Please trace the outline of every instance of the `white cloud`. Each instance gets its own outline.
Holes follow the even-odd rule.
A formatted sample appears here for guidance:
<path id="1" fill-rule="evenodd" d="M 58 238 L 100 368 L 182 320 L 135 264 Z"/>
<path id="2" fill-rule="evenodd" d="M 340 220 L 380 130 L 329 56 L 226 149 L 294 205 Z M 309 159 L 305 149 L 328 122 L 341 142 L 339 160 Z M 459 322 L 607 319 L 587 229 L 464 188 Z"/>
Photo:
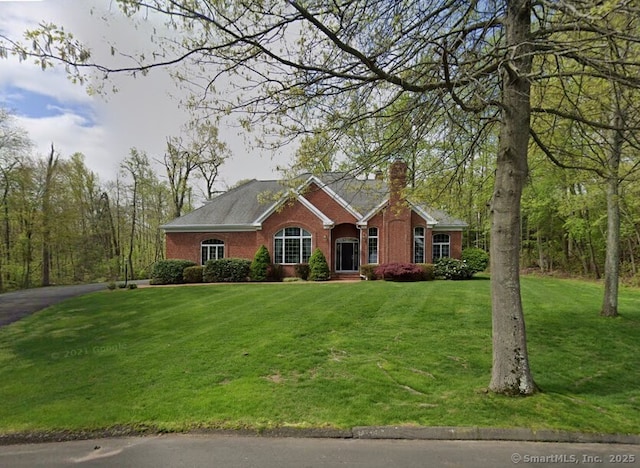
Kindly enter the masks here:
<path id="1" fill-rule="evenodd" d="M 166 70 L 153 70 L 147 77 L 114 76 L 107 88 L 114 84 L 119 91 L 104 98 L 88 95 L 81 86 L 72 84 L 61 67 L 44 71 L 32 64 L 11 58 L 0 62 L 0 104 L 7 101 L 9 96 L 3 93 L 17 93 L 20 89 L 56 98 L 59 115 L 43 118 L 20 117 L 19 121 L 28 132 L 41 154 L 47 154 L 52 142 L 64 157 L 78 151 L 84 153 L 87 165 L 105 180 L 115 178 L 121 160 L 127 156 L 131 147 L 146 151 L 151 158 L 162 158 L 167 136 L 178 135 L 182 124 L 187 121 L 188 115 L 178 105 L 178 101 L 172 97 L 181 95 Z M 118 14 L 114 3 L 108 0 L 58 0 L 38 2 L 1 2 L 0 7 L 0 31 L 11 37 L 21 37 L 23 31 L 45 20 L 61 25 L 91 47 L 93 56 L 98 60 L 115 60 L 110 54 L 110 42 L 117 42 L 120 49 L 132 52 L 143 49 L 148 45 L 150 25 L 141 24 L 137 29 L 133 28 L 129 21 Z M 241 179 L 250 178 L 277 178 L 276 166 L 283 166 L 290 160 L 293 149 L 274 156 L 247 147 L 245 139 L 232 124 L 220 126 L 220 137 L 230 146 L 233 156 L 221 169 L 221 182 L 230 185 Z M 14 95 L 10 102 L 17 102 Z M 91 122 L 85 116 L 91 116 Z"/>
<path id="2" fill-rule="evenodd" d="M 30 136 L 36 145 L 36 154 L 47 155 L 52 143 L 59 154 L 67 156 L 76 152 L 81 152 L 85 155 L 87 164 L 91 169 L 100 174 L 107 175 L 113 175 L 112 159 L 110 157 L 108 148 L 104 147 L 106 132 L 105 128 L 96 126 L 92 127 L 86 126 L 86 120 L 78 115 L 68 113 L 57 116 L 41 118 L 16 117 L 17 123 L 29 131 Z"/>

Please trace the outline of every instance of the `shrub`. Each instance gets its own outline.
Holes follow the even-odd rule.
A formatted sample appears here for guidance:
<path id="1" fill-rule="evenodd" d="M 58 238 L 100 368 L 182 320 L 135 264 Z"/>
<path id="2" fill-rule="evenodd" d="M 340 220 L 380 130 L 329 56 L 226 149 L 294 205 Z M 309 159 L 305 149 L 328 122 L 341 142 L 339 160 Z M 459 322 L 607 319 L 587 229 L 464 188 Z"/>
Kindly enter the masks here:
<path id="1" fill-rule="evenodd" d="M 464 280 L 472 278 L 473 273 L 463 261 L 447 257 L 439 259 L 435 264 L 435 268 L 434 269 L 436 277 L 451 280 Z"/>
<path id="2" fill-rule="evenodd" d="M 382 278 L 387 281 L 422 281 L 424 276 L 423 270 L 419 265 L 408 263 L 389 263 L 378 266 L 375 270 L 375 274 L 380 278 Z"/>
<path id="3" fill-rule="evenodd" d="M 127 287 L 127 283 L 123 282 L 121 283 L 119 283 L 118 286 L 119 289 L 125 289 Z"/>
<path id="4" fill-rule="evenodd" d="M 360 271 L 361 275 L 365 276 L 368 280 L 374 280 L 378 279 L 378 278 L 375 272 L 378 265 L 376 264 L 365 264 L 361 266 Z"/>
<path id="5" fill-rule="evenodd" d="M 180 284 L 184 282 L 183 272 L 185 268 L 196 265 L 195 263 L 189 260 L 179 259 L 169 259 L 167 260 L 160 260 L 153 265 L 151 275 L 151 284 L 157 285 L 168 284 Z"/>
<path id="6" fill-rule="evenodd" d="M 301 282 L 302 280 L 301 278 L 297 277 L 288 277 L 283 279 L 283 282 L 288 283 L 297 282 Z"/>
<path id="7" fill-rule="evenodd" d="M 112 281 L 107 284 L 107 288 L 110 290 L 115 290 L 116 288 L 116 283 Z"/>
<path id="8" fill-rule="evenodd" d="M 200 265 L 194 265 L 196 266 L 191 266 L 184 269 L 183 273 L 184 283 L 203 283 L 203 273 L 204 267 Z"/>
<path id="9" fill-rule="evenodd" d="M 327 263 L 325 256 L 319 248 L 316 248 L 309 260 L 309 280 L 316 281 L 326 281 L 330 279 L 330 270 Z"/>
<path id="10" fill-rule="evenodd" d="M 310 271 L 309 264 L 305 263 L 301 263 L 303 264 L 296 264 L 294 268 L 296 277 L 306 281 L 309 277 Z"/>
<path id="11" fill-rule="evenodd" d="M 421 267 L 421 268 L 423 272 L 423 280 L 426 281 L 433 281 L 435 278 L 435 268 L 434 264 L 423 263 L 417 265 Z"/>
<path id="12" fill-rule="evenodd" d="M 211 260 L 206 262 L 203 273 L 203 282 L 246 282 L 250 274 L 251 261 L 246 259 L 234 258 L 223 258 L 225 259 Z"/>
<path id="13" fill-rule="evenodd" d="M 262 282 L 267 280 L 269 275 L 269 268 L 271 261 L 269 253 L 265 245 L 261 245 L 259 249 L 258 249 L 250 266 L 250 277 L 252 281 Z"/>
<path id="14" fill-rule="evenodd" d="M 270 264 L 268 270 L 268 275 L 269 281 L 279 282 L 283 281 L 283 278 L 284 274 L 282 265 L 276 264 Z"/>
<path id="15" fill-rule="evenodd" d="M 472 274 L 484 271 L 488 267 L 489 263 L 489 254 L 482 249 L 478 248 L 467 248 L 462 251 L 462 260 L 466 263 L 467 267 L 471 270 Z"/>
<path id="16" fill-rule="evenodd" d="M 128 289 L 131 290 L 137 289 L 138 287 L 139 286 L 135 283 L 129 283 L 128 285 Z"/>

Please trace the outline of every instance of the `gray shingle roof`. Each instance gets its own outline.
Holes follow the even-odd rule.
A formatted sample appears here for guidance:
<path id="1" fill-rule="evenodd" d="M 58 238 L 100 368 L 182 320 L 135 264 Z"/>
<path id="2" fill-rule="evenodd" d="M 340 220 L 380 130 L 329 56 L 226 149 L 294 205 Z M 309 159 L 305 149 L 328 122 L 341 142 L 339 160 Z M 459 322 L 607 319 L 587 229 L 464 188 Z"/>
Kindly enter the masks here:
<path id="1" fill-rule="evenodd" d="M 363 217 L 382 204 L 388 197 L 389 190 L 387 184 L 382 180 L 358 179 L 345 173 L 332 172 L 314 176 L 307 174 L 298 177 L 293 183 L 273 180 L 269 181 L 252 180 L 232 189 L 209 201 L 201 207 L 162 226 L 166 231 L 230 230 L 254 229 L 260 226 L 256 223 L 288 193 L 290 193 L 292 186 L 300 186 L 310 180 L 320 185 L 348 205 L 350 209 Z M 465 227 L 466 223 L 452 217 L 443 211 L 430 208 L 418 203 L 413 203 L 445 227 Z M 300 192 L 303 197 L 305 192 L 304 186 Z"/>
<path id="2" fill-rule="evenodd" d="M 195 228 L 197 226 L 207 227 L 218 226 L 232 226 L 251 225 L 276 201 L 268 194 L 273 194 L 274 198 L 277 193 L 283 192 L 287 189 L 279 181 L 265 181 L 251 180 L 222 194 L 206 203 L 201 207 L 170 222 L 162 227 L 168 230 L 173 230 L 183 227 Z"/>

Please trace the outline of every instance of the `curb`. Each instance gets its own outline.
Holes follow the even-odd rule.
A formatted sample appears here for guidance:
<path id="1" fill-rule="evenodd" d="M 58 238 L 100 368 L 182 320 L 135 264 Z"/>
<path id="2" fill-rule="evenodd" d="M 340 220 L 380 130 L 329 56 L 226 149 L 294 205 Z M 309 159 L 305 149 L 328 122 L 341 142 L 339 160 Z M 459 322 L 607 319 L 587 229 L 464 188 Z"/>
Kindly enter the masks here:
<path id="1" fill-rule="evenodd" d="M 80 431 L 60 431 L 0 434 L 0 446 L 23 444 L 28 444 L 125 437 L 145 437 L 172 434 L 210 436 L 284 438 L 311 438 L 377 440 L 430 440 L 453 441 L 506 441 L 564 443 L 588 443 L 640 445 L 640 435 L 624 434 L 584 433 L 543 429 L 537 431 L 526 428 L 498 428 L 437 426 L 433 427 L 411 426 L 363 426 L 350 429 L 322 428 L 305 428 L 283 427 L 260 430 L 200 429 L 190 431 L 171 433 L 159 431 L 149 428 L 139 429 L 120 427 L 102 430 Z"/>
<path id="2" fill-rule="evenodd" d="M 383 426 L 379 427 L 356 427 L 352 429 L 354 439 L 400 439 L 423 440 L 461 440 L 494 441 L 550 442 L 571 443 L 592 443 L 640 445 L 640 435 L 620 434 L 582 433 L 543 429 L 538 431 L 526 428 L 491 428 L 469 427 L 422 427 L 400 426 Z"/>

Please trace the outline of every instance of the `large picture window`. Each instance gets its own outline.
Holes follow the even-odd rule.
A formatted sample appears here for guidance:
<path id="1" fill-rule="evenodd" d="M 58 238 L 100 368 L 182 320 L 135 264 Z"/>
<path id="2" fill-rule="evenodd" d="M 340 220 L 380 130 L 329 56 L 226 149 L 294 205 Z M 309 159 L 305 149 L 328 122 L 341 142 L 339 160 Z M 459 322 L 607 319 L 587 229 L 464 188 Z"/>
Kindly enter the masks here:
<path id="1" fill-rule="evenodd" d="M 425 227 L 416 227 L 414 230 L 414 263 L 425 263 Z"/>
<path id="2" fill-rule="evenodd" d="M 378 264 L 378 228 L 373 227 L 368 229 L 368 263 L 373 264 Z"/>
<path id="3" fill-rule="evenodd" d="M 282 264 L 290 264 L 307 263 L 311 255 L 312 235 L 307 231 L 297 227 L 288 227 L 275 234 L 274 239 L 275 243 L 274 256 L 274 262 Z"/>
<path id="4" fill-rule="evenodd" d="M 201 245 L 201 261 L 203 265 L 209 260 L 215 260 L 219 259 L 224 258 L 224 242 L 220 240 L 216 239 L 210 239 L 202 242 Z"/>
<path id="5" fill-rule="evenodd" d="M 434 234 L 433 239 L 433 262 L 441 258 L 450 256 L 450 236 L 447 234 Z"/>

